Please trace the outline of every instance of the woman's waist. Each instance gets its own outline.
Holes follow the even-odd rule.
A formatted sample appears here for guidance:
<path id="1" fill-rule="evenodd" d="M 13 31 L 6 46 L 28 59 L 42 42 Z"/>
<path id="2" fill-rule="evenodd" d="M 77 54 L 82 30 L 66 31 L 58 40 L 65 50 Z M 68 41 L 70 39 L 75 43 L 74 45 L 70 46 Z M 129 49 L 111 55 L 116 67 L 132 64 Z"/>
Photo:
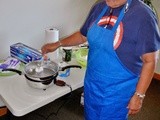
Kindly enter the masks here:
<path id="1" fill-rule="evenodd" d="M 92 66 L 87 66 L 87 74 L 91 77 L 99 77 L 101 79 L 134 79 L 139 77 L 131 73 L 124 69 L 115 69 L 111 67 L 106 67 L 108 66 L 104 67 Z"/>

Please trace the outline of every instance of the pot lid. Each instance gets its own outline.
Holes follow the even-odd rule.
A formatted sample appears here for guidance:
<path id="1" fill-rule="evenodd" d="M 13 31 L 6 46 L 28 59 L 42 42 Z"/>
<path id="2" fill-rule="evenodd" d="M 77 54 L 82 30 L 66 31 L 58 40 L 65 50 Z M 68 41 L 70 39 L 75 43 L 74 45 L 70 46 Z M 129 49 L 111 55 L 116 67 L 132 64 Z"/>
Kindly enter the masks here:
<path id="1" fill-rule="evenodd" d="M 27 64 L 26 65 L 24 70 L 25 74 L 29 77 L 38 78 L 43 78 L 51 76 L 56 75 L 59 69 L 58 64 L 52 61 L 33 61 Z"/>

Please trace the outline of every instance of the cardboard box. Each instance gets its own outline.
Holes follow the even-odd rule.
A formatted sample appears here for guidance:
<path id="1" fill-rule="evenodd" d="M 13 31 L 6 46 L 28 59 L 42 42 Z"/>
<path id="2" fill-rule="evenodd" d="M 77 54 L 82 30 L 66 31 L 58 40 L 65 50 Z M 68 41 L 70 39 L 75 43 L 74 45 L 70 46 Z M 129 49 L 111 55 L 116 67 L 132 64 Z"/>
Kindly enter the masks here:
<path id="1" fill-rule="evenodd" d="M 23 62 L 26 63 L 31 62 L 29 61 L 41 60 L 42 56 L 42 54 L 37 50 L 26 45 L 22 43 L 17 43 L 10 46 L 10 53 L 12 57 L 14 57 Z"/>

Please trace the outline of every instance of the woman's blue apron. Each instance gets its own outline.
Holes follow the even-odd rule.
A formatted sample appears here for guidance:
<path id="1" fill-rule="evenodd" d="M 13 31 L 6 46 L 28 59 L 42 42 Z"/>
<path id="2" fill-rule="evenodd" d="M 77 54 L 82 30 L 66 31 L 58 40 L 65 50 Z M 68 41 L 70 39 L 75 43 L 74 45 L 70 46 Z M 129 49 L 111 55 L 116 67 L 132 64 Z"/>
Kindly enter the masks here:
<path id="1" fill-rule="evenodd" d="M 108 8 L 106 6 L 96 21 L 89 30 L 87 36 L 89 47 L 88 61 L 86 73 L 85 77 L 84 90 L 84 100 L 85 116 L 85 120 L 126 120 L 127 118 L 128 111 L 127 106 L 132 95 L 134 94 L 139 77 L 139 76 L 135 75 L 124 66 L 119 59 L 114 49 L 113 44 L 114 36 L 118 26 L 124 16 L 126 8 L 125 9 L 126 5 L 121 11 L 116 23 L 115 24 L 111 30 L 106 29 L 99 26 L 97 24 L 100 19 L 105 13 Z M 128 1 L 129 6 L 132 0 L 128 0 Z"/>

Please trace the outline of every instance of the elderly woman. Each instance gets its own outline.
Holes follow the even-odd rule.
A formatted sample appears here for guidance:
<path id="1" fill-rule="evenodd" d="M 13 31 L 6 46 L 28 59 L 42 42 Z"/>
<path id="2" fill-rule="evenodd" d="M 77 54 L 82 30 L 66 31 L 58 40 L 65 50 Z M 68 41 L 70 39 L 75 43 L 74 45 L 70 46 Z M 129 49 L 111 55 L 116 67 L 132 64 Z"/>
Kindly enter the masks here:
<path id="1" fill-rule="evenodd" d="M 52 52 L 61 46 L 71 46 L 81 44 L 88 41 L 89 45 L 88 61 L 84 83 L 84 94 L 85 120 L 127 120 L 128 115 L 137 113 L 140 111 L 145 94 L 149 86 L 154 72 L 156 61 L 156 51 L 158 51 L 160 47 L 160 36 L 158 28 L 157 21 L 155 15 L 149 7 L 144 4 L 142 0 L 105 0 L 98 3 L 92 8 L 86 21 L 80 30 L 70 36 L 59 41 L 59 42 L 47 44 L 42 47 L 42 53 L 45 54 L 49 52 Z"/>

